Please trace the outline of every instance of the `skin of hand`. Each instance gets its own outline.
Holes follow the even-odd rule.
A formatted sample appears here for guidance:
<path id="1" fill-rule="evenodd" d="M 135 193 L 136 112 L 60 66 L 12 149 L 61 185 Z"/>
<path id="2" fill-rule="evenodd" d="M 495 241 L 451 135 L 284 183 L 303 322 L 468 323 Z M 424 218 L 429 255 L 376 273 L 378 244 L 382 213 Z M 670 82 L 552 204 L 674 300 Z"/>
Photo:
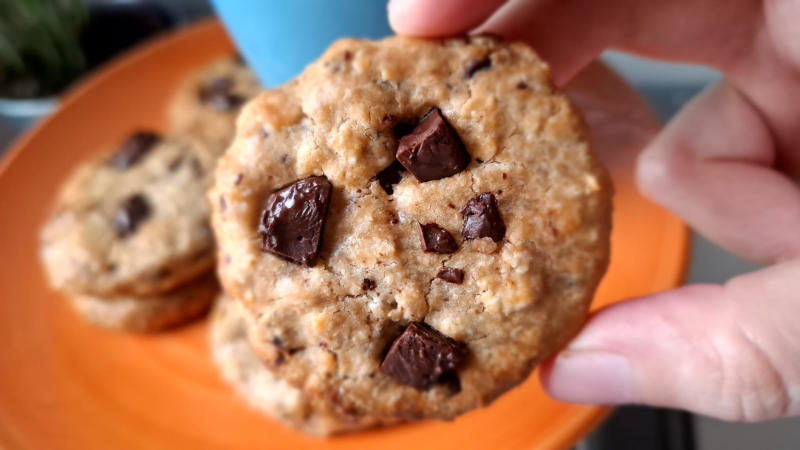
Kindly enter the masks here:
<path id="1" fill-rule="evenodd" d="M 574 402 L 608 404 L 636 403 L 681 408 L 727 420 L 754 421 L 800 415 L 800 188 L 800 52 L 800 0 L 671 0 L 657 1 L 621 0 L 390 0 L 388 10 L 390 22 L 398 34 L 440 36 L 472 32 L 490 32 L 529 43 L 551 66 L 554 81 L 561 86 L 608 47 L 663 60 L 705 64 L 720 70 L 726 78 L 694 98 L 639 155 L 635 176 L 641 192 L 678 214 L 694 228 L 734 254 L 766 265 L 764 269 L 732 278 L 722 285 L 692 285 L 613 305 L 594 314 L 582 332 L 562 351 L 543 365 L 540 376 L 544 387 L 555 398 Z"/>

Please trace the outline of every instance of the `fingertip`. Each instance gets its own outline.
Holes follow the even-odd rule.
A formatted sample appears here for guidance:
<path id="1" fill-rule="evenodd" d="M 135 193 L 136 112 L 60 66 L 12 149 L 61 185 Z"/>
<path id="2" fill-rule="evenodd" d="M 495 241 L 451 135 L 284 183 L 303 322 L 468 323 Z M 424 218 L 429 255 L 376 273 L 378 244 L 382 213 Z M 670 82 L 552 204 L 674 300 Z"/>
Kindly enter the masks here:
<path id="1" fill-rule="evenodd" d="M 387 11 L 390 24 L 396 33 L 404 35 L 433 37 L 460 34 L 466 33 L 481 24 L 495 12 L 507 0 L 486 0 L 479 2 L 472 2 L 468 0 L 390 0 L 387 6 Z"/>
<path id="2" fill-rule="evenodd" d="M 634 384 L 632 366 L 626 357 L 613 353 L 601 351 L 565 350 L 543 366 L 540 375 L 542 386 L 551 397 L 567 402 L 601 404 L 619 404 L 634 402 Z"/>

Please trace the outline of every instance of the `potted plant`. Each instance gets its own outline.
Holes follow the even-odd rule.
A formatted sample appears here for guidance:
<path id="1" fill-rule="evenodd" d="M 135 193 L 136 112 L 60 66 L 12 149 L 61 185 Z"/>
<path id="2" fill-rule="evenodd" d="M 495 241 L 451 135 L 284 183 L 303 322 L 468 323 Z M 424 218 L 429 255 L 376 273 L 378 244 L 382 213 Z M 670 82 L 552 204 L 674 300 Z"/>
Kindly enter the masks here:
<path id="1" fill-rule="evenodd" d="M 11 123 L 12 127 L 22 127 L 33 119 L 48 113 L 54 107 L 56 95 L 83 73 L 87 65 L 80 43 L 80 34 L 88 19 L 88 11 L 82 0 L 13 0 L 0 2 L 0 119 Z"/>
<path id="2" fill-rule="evenodd" d="M 160 2 L 141 0 L 0 0 L 0 148 L 9 137 L 3 135 L 3 129 L 10 129 L 12 136 L 22 130 L 33 121 L 51 112 L 56 104 L 57 96 L 85 72 L 103 63 L 125 49 L 174 25 L 173 18 Z"/>

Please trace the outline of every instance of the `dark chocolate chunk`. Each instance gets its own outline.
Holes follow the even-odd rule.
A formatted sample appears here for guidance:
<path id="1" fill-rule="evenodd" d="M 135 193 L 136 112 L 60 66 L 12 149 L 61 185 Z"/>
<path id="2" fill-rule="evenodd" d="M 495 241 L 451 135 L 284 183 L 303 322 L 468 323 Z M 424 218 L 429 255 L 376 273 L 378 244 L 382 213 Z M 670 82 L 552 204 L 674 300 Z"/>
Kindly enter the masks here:
<path id="1" fill-rule="evenodd" d="M 220 77 L 212 80 L 200 89 L 198 93 L 200 100 L 218 111 L 224 112 L 236 109 L 243 104 L 245 99 L 243 97 L 232 92 L 233 82 L 230 78 L 224 77 Z"/>
<path id="2" fill-rule="evenodd" d="M 441 114 L 438 108 L 432 108 L 422 119 L 411 133 L 400 138 L 396 158 L 399 162 L 421 182 L 435 180 L 451 176 L 464 170 L 469 163 L 470 157 L 457 133 Z"/>
<path id="3" fill-rule="evenodd" d="M 451 396 L 459 394 L 461 391 L 461 385 L 459 377 L 454 373 L 445 374 L 440 380 L 439 383 L 447 387 L 448 392 Z"/>
<path id="4" fill-rule="evenodd" d="M 376 284 L 374 280 L 368 278 L 364 278 L 361 285 L 361 289 L 366 291 L 373 290 L 376 288 Z"/>
<path id="5" fill-rule="evenodd" d="M 399 383 L 413 387 L 419 390 L 428 390 L 433 384 L 450 378 L 467 357 L 467 349 L 465 344 L 456 341 L 444 335 L 422 322 L 415 322 L 410 324 L 392 344 L 380 367 L 381 372 Z"/>
<path id="6" fill-rule="evenodd" d="M 413 132 L 416 124 L 403 121 L 396 121 L 392 127 L 391 131 L 393 135 L 397 140 Z"/>
<path id="7" fill-rule="evenodd" d="M 379 172 L 376 177 L 380 185 L 386 193 L 390 195 L 393 194 L 393 186 L 402 180 L 402 176 L 406 169 L 396 160 Z"/>
<path id="8" fill-rule="evenodd" d="M 435 223 L 422 224 L 418 223 L 418 228 L 420 237 L 420 241 L 423 251 L 445 254 L 454 252 L 458 250 L 458 244 L 449 232 Z"/>
<path id="9" fill-rule="evenodd" d="M 194 176 L 199 179 L 203 177 L 205 173 L 205 171 L 199 159 L 195 157 L 191 158 L 191 168 Z"/>
<path id="10" fill-rule="evenodd" d="M 451 283 L 460 284 L 463 282 L 464 272 L 460 269 L 448 267 L 443 267 L 437 272 L 437 277 L 443 280 Z"/>
<path id="11" fill-rule="evenodd" d="M 266 200 L 259 224 L 259 232 L 262 237 L 262 251 L 270 252 L 309 267 L 314 266 L 319 252 L 324 223 L 326 218 L 332 190 L 332 185 L 325 176 L 313 176 L 300 180 L 269 195 Z"/>
<path id="12" fill-rule="evenodd" d="M 169 163 L 168 168 L 169 172 L 174 172 L 180 167 L 183 162 L 183 156 L 178 156 Z"/>
<path id="13" fill-rule="evenodd" d="M 500 214 L 496 198 L 492 193 L 482 193 L 477 197 L 468 201 L 460 211 L 465 220 L 462 232 L 464 238 L 469 240 L 490 237 L 493 241 L 498 242 L 503 239 L 506 230 L 504 222 Z"/>
<path id="14" fill-rule="evenodd" d="M 483 70 L 491 68 L 491 59 L 487 56 L 478 59 L 472 60 L 468 62 L 465 68 L 465 74 L 467 78 L 471 78 L 476 72 Z"/>
<path id="15" fill-rule="evenodd" d="M 115 214 L 113 221 L 113 226 L 118 237 L 123 238 L 134 233 L 142 222 L 150 216 L 151 209 L 149 204 L 143 195 L 139 194 L 135 194 L 127 198 L 121 205 Z"/>
<path id="16" fill-rule="evenodd" d="M 119 170 L 124 170 L 129 168 L 136 164 L 139 160 L 149 152 L 156 143 L 160 140 L 160 136 L 156 133 L 148 131 L 139 131 L 130 136 L 112 156 L 109 164 Z"/>

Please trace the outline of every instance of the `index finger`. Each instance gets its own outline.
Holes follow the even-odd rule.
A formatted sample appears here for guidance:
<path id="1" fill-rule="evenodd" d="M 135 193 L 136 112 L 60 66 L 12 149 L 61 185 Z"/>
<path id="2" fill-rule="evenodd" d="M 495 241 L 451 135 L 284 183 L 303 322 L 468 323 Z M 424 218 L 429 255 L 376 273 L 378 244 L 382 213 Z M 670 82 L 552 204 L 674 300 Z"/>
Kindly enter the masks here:
<path id="1" fill-rule="evenodd" d="M 470 1 L 466 2 L 462 0 L 438 0 L 434 2 L 423 0 L 391 0 L 387 6 L 390 25 L 399 34 L 418 36 L 435 37 L 460 34 L 466 33 L 483 23 L 487 19 L 507 1 L 505 0 L 492 0 Z"/>

